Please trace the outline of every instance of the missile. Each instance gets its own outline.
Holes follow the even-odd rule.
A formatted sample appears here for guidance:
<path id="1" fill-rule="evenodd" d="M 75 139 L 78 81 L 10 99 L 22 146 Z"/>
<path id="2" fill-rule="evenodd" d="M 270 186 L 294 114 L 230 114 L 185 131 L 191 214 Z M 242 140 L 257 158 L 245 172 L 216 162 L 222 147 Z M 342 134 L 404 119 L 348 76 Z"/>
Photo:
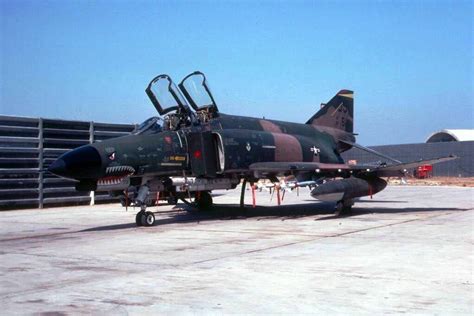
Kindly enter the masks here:
<path id="1" fill-rule="evenodd" d="M 351 177 L 346 179 L 330 181 L 318 186 L 311 191 L 311 196 L 319 200 L 331 202 L 351 199 L 359 197 L 372 195 L 379 192 L 385 188 L 388 182 L 378 177 L 373 177 L 365 179 L 355 177 Z"/>

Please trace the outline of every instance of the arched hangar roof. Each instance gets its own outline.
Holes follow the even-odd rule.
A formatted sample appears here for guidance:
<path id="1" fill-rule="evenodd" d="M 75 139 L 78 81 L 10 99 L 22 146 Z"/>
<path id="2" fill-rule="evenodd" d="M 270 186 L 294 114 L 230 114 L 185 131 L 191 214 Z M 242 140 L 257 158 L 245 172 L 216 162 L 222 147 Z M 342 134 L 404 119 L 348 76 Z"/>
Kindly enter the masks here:
<path id="1" fill-rule="evenodd" d="M 474 129 L 443 129 L 443 130 L 432 133 L 426 140 L 427 143 L 436 142 L 459 141 L 474 141 Z"/>

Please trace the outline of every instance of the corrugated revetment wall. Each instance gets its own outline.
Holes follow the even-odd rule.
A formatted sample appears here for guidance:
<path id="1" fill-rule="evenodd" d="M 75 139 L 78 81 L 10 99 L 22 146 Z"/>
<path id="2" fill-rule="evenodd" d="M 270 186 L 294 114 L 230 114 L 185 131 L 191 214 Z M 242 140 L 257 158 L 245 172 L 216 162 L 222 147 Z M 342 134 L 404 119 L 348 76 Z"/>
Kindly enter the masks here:
<path id="1" fill-rule="evenodd" d="M 129 134 L 135 126 L 128 124 L 114 124 L 91 122 L 5 116 L 0 116 L 0 209 L 35 207 L 41 208 L 58 205 L 66 205 L 85 204 L 112 201 L 106 192 L 91 194 L 75 191 L 73 181 L 57 177 L 44 171 L 56 158 L 65 152 L 76 147 L 93 142 Z"/>

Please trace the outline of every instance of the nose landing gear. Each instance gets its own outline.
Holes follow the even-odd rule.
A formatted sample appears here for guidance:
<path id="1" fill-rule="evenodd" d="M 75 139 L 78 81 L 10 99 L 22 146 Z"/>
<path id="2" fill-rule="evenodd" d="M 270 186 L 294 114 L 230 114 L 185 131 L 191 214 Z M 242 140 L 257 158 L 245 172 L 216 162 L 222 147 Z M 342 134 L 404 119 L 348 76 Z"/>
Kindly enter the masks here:
<path id="1" fill-rule="evenodd" d="M 155 222 L 155 217 L 153 213 L 149 211 L 146 211 L 147 203 L 149 200 L 150 188 L 146 185 L 142 185 L 139 189 L 135 199 L 134 200 L 135 205 L 140 207 L 141 210 L 136 214 L 135 221 L 137 226 L 153 226 Z M 194 201 L 187 201 L 184 197 L 184 195 L 171 195 L 168 199 L 168 203 L 171 205 L 176 205 L 178 196 L 185 204 L 202 211 L 206 211 L 211 209 L 213 205 L 213 200 L 211 195 L 209 191 L 196 191 L 194 194 Z"/>
<path id="2" fill-rule="evenodd" d="M 149 192 L 150 191 L 148 186 L 144 185 L 142 186 L 141 186 L 138 192 L 137 197 L 134 201 L 139 205 L 140 205 L 141 210 L 136 215 L 135 221 L 136 221 L 137 226 L 152 226 L 155 222 L 155 217 L 153 213 L 149 211 L 146 211 L 147 203 Z"/>

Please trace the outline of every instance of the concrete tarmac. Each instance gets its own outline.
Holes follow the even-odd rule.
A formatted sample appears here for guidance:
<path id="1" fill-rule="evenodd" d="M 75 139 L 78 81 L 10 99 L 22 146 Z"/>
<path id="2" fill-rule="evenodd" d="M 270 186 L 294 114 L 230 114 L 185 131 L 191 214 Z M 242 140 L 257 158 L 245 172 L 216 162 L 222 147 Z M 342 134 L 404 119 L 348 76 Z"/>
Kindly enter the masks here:
<path id="1" fill-rule="evenodd" d="M 129 208 L 128 212 L 118 204 L 0 212 L 0 303 L 2 315 L 43 313 L 47 315 L 78 314 L 220 314 L 224 313 L 337 314 L 473 314 L 473 225 L 474 189 L 458 187 L 424 187 L 390 186 L 372 199 L 364 198 L 355 205 L 352 216 L 338 218 L 333 216 L 331 204 L 318 202 L 310 197 L 307 189 L 285 195 L 282 206 L 276 208 L 276 198 L 264 191 L 257 194 L 258 208 L 247 207 L 243 212 L 238 206 L 239 190 L 215 192 L 215 211 L 207 214 L 187 213 L 185 205 L 153 207 L 158 221 L 154 227 L 136 227 L 134 221 L 136 210 Z M 247 191 L 246 202 L 251 204 L 251 192 Z"/>

